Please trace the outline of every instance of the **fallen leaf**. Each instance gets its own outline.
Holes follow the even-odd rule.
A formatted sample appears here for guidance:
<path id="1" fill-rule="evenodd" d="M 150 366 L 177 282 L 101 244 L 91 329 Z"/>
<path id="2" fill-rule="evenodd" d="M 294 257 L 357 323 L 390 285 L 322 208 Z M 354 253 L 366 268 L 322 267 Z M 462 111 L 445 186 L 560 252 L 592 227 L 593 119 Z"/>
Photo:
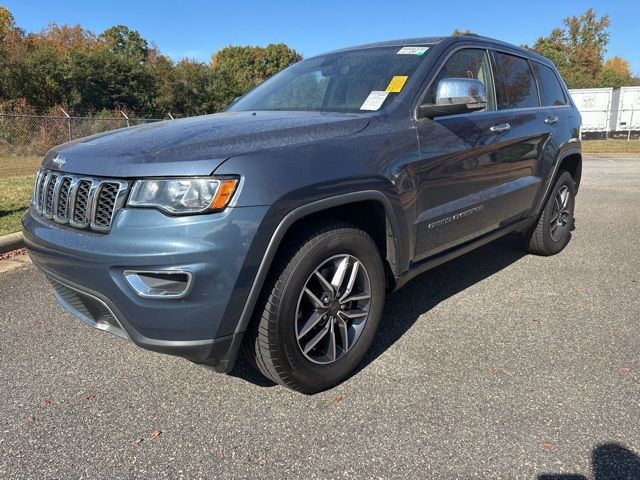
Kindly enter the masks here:
<path id="1" fill-rule="evenodd" d="M 133 443 L 136 445 L 140 445 L 143 441 L 143 439 L 139 437 L 135 437 L 132 442 Z"/>
<path id="2" fill-rule="evenodd" d="M 506 368 L 501 368 L 500 371 L 503 374 L 507 374 L 508 372 Z"/>
<path id="3" fill-rule="evenodd" d="M 546 442 L 542 445 L 545 450 L 551 450 L 553 448 L 553 444 Z"/>
<path id="4" fill-rule="evenodd" d="M 31 423 L 35 423 L 37 421 L 37 417 L 35 416 L 29 416 L 28 419 Z"/>
<path id="5" fill-rule="evenodd" d="M 16 250 L 15 250 L 2 254 L 0 254 L 0 260 L 3 260 L 8 259 L 12 257 L 20 255 L 27 252 L 27 248 L 21 248 Z"/>
<path id="6" fill-rule="evenodd" d="M 152 431 L 150 435 L 152 439 L 154 439 L 158 437 L 162 433 L 161 430 L 157 429 L 153 431 Z"/>
<path id="7" fill-rule="evenodd" d="M 124 380 L 128 380 L 129 378 L 127 374 L 124 374 L 120 376 L 120 379 Z"/>
<path id="8" fill-rule="evenodd" d="M 493 375 L 494 371 L 495 370 L 491 367 L 490 366 L 487 370 L 487 371 L 489 375 Z"/>
<path id="9" fill-rule="evenodd" d="M 96 396 L 92 394 L 85 396 L 85 400 L 87 401 L 91 401 L 95 400 Z"/>
<path id="10" fill-rule="evenodd" d="M 332 404 L 336 406 L 340 404 L 343 399 L 343 398 L 342 394 L 337 394 L 333 396 L 332 400 Z"/>
<path id="11" fill-rule="evenodd" d="M 620 370 L 624 373 L 626 373 L 630 372 L 631 369 L 626 367 L 624 368 L 623 368 Z"/>
<path id="12" fill-rule="evenodd" d="M 43 403 L 45 404 L 43 405 L 47 405 L 47 406 L 52 404 L 52 401 L 49 399 L 44 399 Z"/>

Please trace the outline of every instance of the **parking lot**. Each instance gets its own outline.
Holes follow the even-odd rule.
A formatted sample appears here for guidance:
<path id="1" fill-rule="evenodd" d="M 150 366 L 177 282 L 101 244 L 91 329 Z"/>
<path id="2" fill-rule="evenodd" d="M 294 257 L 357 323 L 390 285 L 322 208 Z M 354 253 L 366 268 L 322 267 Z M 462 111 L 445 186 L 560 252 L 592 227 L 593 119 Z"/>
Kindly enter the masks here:
<path id="1" fill-rule="evenodd" d="M 575 232 L 566 250 L 551 259 L 522 254 L 515 238 L 504 238 L 423 275 L 389 298 L 381 329 L 372 350 L 356 374 L 337 388 L 314 396 L 304 396 L 268 383 L 240 363 L 231 376 L 223 376 L 176 358 L 145 351 L 115 337 L 85 327 L 58 307 L 44 278 L 28 263 L 0 274 L 0 477 L 5 478 L 338 478 L 490 478 L 579 479 L 640 478 L 640 157 L 599 155 L 585 159 L 582 185 L 577 199 Z"/>

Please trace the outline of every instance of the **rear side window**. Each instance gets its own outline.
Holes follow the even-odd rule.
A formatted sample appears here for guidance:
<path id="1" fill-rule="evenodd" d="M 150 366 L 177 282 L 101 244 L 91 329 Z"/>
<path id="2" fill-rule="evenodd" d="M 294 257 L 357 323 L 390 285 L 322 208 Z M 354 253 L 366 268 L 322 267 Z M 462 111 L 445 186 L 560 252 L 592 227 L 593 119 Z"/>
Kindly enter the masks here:
<path id="1" fill-rule="evenodd" d="M 567 101 L 564 92 L 556 75 L 552 69 L 540 63 L 534 61 L 532 63 L 540 85 L 540 91 L 541 101 L 543 106 L 551 106 L 566 105 Z"/>
<path id="2" fill-rule="evenodd" d="M 499 110 L 507 109 L 537 107 L 538 105 L 538 97 L 536 85 L 529 63 L 525 58 L 498 52 L 495 52 L 495 76 L 497 104 Z"/>

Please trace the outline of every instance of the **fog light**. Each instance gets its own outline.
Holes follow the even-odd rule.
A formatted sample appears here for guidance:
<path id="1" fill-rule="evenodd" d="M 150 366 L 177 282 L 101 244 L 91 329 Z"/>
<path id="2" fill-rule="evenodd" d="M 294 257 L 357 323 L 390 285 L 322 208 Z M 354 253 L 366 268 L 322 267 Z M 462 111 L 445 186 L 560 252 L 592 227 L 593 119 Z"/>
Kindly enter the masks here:
<path id="1" fill-rule="evenodd" d="M 178 298 L 184 296 L 188 291 L 191 285 L 192 277 L 191 272 L 179 271 L 123 271 L 124 275 L 129 284 L 137 294 L 143 297 L 154 298 Z"/>

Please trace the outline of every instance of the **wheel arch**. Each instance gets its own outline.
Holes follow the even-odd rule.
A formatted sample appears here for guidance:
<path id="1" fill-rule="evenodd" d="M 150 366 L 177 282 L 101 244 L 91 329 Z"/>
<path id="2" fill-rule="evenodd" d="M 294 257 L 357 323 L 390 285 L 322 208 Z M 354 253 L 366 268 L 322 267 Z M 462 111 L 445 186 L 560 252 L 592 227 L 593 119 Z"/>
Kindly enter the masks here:
<path id="1" fill-rule="evenodd" d="M 550 194 L 556 179 L 561 171 L 566 170 L 571 174 L 574 180 L 576 193 L 580 183 L 582 171 L 582 154 L 580 149 L 576 147 L 571 147 L 562 151 L 558 156 L 551 173 L 548 178 L 544 193 L 541 197 L 534 211 L 536 216 L 540 214 Z"/>
<path id="2" fill-rule="evenodd" d="M 554 181 L 560 171 L 566 170 L 570 173 L 574 181 L 576 194 L 578 191 L 581 179 L 582 171 L 582 154 L 578 151 L 571 151 L 564 155 L 559 160 L 559 166 L 555 175 Z"/>
<path id="3" fill-rule="evenodd" d="M 345 219 L 343 215 L 335 214 L 340 207 L 352 210 L 359 206 L 376 205 L 384 215 L 384 228 L 381 232 L 384 236 L 384 253 L 383 260 L 391 275 L 398 273 L 402 267 L 403 255 L 401 244 L 401 232 L 392 204 L 385 194 L 375 189 L 343 194 L 323 199 L 299 206 L 285 215 L 276 228 L 269 242 L 236 326 L 235 333 L 240 334 L 248 328 L 259 296 L 279 247 L 287 236 L 297 228 L 303 227 L 306 222 L 326 216 L 335 219 Z M 371 215 L 360 215 L 361 221 L 352 222 L 362 228 L 364 222 L 368 221 Z M 380 249 L 381 238 L 379 234 L 373 236 Z M 379 223 L 372 228 L 380 229 Z M 375 211 L 373 217 L 377 219 Z"/>

